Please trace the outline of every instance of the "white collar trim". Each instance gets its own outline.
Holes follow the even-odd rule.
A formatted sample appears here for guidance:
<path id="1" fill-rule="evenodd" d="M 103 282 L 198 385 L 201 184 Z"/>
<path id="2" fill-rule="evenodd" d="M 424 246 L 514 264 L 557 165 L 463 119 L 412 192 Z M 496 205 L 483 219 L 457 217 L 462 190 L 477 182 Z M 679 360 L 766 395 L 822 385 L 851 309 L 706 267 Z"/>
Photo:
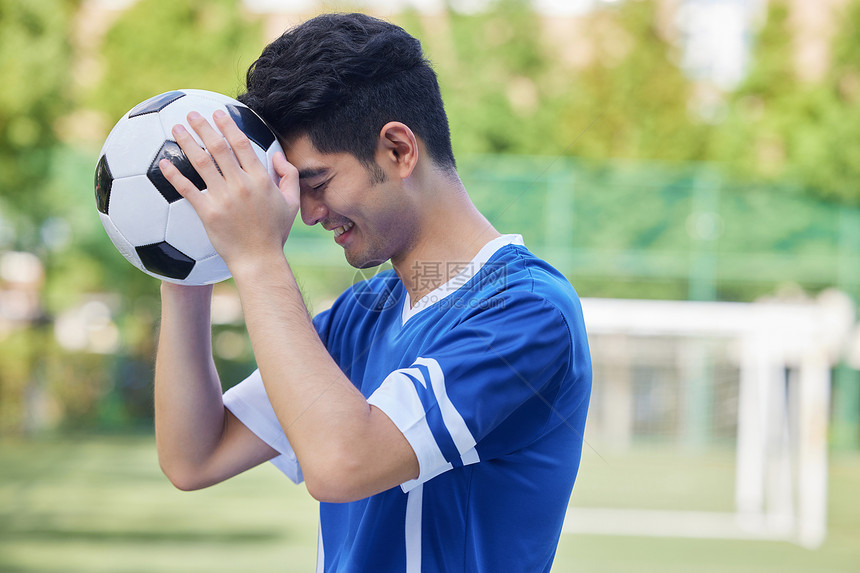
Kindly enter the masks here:
<path id="1" fill-rule="evenodd" d="M 410 298 L 406 292 L 402 311 L 402 324 L 423 310 L 437 303 L 455 292 L 469 281 L 499 249 L 509 244 L 524 245 L 523 236 L 516 234 L 507 234 L 496 238 L 487 243 L 461 271 L 447 282 L 418 300 L 414 306 L 410 306 Z M 433 269 L 432 272 L 445 272 L 441 269 Z M 428 271 L 432 270 L 428 266 Z"/>

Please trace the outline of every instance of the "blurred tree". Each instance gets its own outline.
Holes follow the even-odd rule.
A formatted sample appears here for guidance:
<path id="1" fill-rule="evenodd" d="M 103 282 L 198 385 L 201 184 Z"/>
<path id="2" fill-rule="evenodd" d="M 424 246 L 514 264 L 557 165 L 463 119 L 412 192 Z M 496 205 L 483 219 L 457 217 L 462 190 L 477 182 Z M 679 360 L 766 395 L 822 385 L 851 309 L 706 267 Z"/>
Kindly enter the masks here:
<path id="1" fill-rule="evenodd" d="M 839 29 L 833 41 L 831 66 L 822 84 L 807 90 L 805 106 L 799 109 L 792 136 L 791 156 L 792 174 L 797 176 L 819 196 L 857 204 L 860 200 L 860 139 L 856 136 L 860 130 L 860 25 L 860 1 L 852 0 L 841 15 Z"/>
<path id="2" fill-rule="evenodd" d="M 193 0 L 140 0 L 121 14 L 106 32 L 100 48 L 101 72 L 81 94 L 80 105 L 105 116 L 105 128 L 109 128 L 134 105 L 156 94 L 178 88 L 195 88 L 212 90 L 234 96 L 240 91 L 246 70 L 262 50 L 260 22 L 243 13 L 241 0 L 214 0 L 204 3 Z M 70 193 L 62 179 L 79 167 L 75 152 L 65 152 L 63 165 L 57 165 L 57 178 L 51 192 L 55 200 L 66 205 L 65 219 L 72 227 L 76 240 L 64 257 L 55 257 L 48 279 L 48 294 L 54 306 L 66 306 L 75 292 L 109 290 L 123 294 L 124 303 L 133 304 L 142 296 L 157 294 L 157 281 L 140 272 L 123 259 L 110 242 L 98 222 L 92 197 L 92 172 L 95 167 L 95 156 L 87 170 L 87 186 Z"/>
<path id="3" fill-rule="evenodd" d="M 422 39 L 439 76 L 451 124 L 455 150 L 459 153 L 504 153 L 583 156 L 595 159 L 624 158 L 647 158 L 677 160 L 703 159 L 710 127 L 687 113 L 692 86 L 679 68 L 674 47 L 657 31 L 655 3 L 651 2 L 626 2 L 596 10 L 574 33 L 585 32 L 593 56 L 582 70 L 563 63 L 559 46 L 544 42 L 546 24 L 526 0 L 496 0 L 482 13 L 466 14 L 449 9 L 443 22 L 422 20 L 415 12 L 403 18 L 405 27 Z"/>
<path id="4" fill-rule="evenodd" d="M 756 36 L 748 75 L 729 98 L 727 116 L 716 132 L 711 144 L 711 155 L 725 162 L 734 173 L 746 177 L 776 179 L 784 176 L 790 159 L 788 137 L 807 96 L 799 92 L 799 82 L 794 69 L 792 32 L 789 26 L 789 10 L 787 4 L 770 1 L 764 24 Z"/>
<path id="5" fill-rule="evenodd" d="M 3 203 L 12 203 L 25 216 L 17 216 L 16 246 L 39 253 L 47 270 L 42 300 L 48 318 L 84 303 L 94 293 L 112 292 L 111 313 L 120 332 L 120 345 L 112 356 L 97 354 L 91 349 L 61 349 L 51 329 L 26 329 L 0 342 L 0 393 L 6 421 L 0 432 L 26 427 L 34 391 L 46 391 L 61 410 L 65 425 L 88 426 L 98 423 L 132 421 L 150 413 L 147 398 L 150 393 L 152 355 L 158 309 L 158 281 L 140 272 L 121 257 L 101 228 L 93 200 L 93 175 L 97 150 L 65 147 L 64 142 L 87 143 L 94 123 L 109 127 L 135 104 L 155 94 L 182 87 L 209 89 L 233 95 L 240 89 L 245 70 L 262 50 L 260 26 L 242 12 L 240 0 L 140 0 L 117 18 L 97 48 L 102 67 L 86 67 L 87 77 L 71 77 L 73 51 L 80 46 L 68 39 L 74 17 L 82 18 L 80 2 L 69 0 L 0 0 L 0 79 L 11 88 L 0 91 L 0 190 L 0 224 L 4 216 Z M 64 132 L 63 144 L 57 139 L 53 127 L 62 117 L 64 130 L 84 129 L 85 135 Z"/>
<path id="6" fill-rule="evenodd" d="M 595 10 L 581 29 L 588 35 L 593 52 L 589 63 L 581 72 L 570 77 L 568 90 L 554 105 L 558 118 L 556 127 L 549 135 L 555 142 L 555 147 L 569 150 L 570 154 L 593 159 L 652 159 L 676 161 L 704 159 L 710 130 L 708 125 L 688 112 L 692 93 L 692 84 L 679 67 L 677 48 L 664 38 L 657 26 L 656 2 L 623 2 Z"/>
<path id="7" fill-rule="evenodd" d="M 108 114 L 113 123 L 132 107 L 152 95 L 179 88 L 206 89 L 234 96 L 243 88 L 246 69 L 263 50 L 260 22 L 243 12 L 240 0 L 211 0 L 204 3 L 194 0 L 140 0 L 120 17 L 106 34 L 102 48 L 104 73 L 87 96 L 87 105 Z"/>
<path id="8" fill-rule="evenodd" d="M 552 154 L 561 151 L 546 147 L 546 133 L 558 122 L 548 105 L 547 81 L 553 70 L 553 55 L 542 40 L 541 22 L 527 0 L 495 0 L 481 13 L 464 13 L 449 7 L 441 18 L 424 18 L 415 12 L 409 12 L 399 17 L 399 23 L 421 40 L 438 76 L 450 123 L 455 153 L 537 153 Z"/>
<path id="9" fill-rule="evenodd" d="M 54 212 L 50 205 L 42 200 L 41 190 L 49 174 L 52 152 L 57 140 L 53 124 L 71 107 L 67 87 L 70 82 L 71 52 L 68 40 L 71 21 L 80 0 L 45 0 L 37 2 L 25 0 L 0 0 L 0 84 L 3 88 L 0 92 L 0 226 L 4 218 L 14 229 L 11 248 L 32 249 L 40 240 L 34 231 L 40 222 Z"/>
<path id="10" fill-rule="evenodd" d="M 852 0 L 840 15 L 839 31 L 833 39 L 831 68 L 822 81 L 801 81 L 795 71 L 793 32 L 790 22 L 790 6 L 782 2 L 769 2 L 766 21 L 757 36 L 749 75 L 729 99 L 729 113 L 712 140 L 711 157 L 724 161 L 731 171 L 742 177 L 775 182 L 790 183 L 820 198 L 857 203 L 860 195 L 856 182 L 860 176 L 860 143 L 855 136 L 860 127 L 860 39 L 856 32 L 860 26 L 860 1 Z"/>

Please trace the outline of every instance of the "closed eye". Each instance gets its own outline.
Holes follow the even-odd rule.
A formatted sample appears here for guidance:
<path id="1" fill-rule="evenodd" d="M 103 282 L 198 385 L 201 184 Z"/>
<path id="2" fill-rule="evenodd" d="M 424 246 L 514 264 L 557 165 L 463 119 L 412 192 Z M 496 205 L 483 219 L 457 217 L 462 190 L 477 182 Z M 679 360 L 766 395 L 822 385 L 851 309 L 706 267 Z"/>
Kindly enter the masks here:
<path id="1" fill-rule="evenodd" d="M 302 191 L 309 193 L 317 194 L 325 190 L 326 186 L 327 186 L 329 181 L 325 181 L 313 186 L 307 185 L 303 181 L 301 185 Z"/>

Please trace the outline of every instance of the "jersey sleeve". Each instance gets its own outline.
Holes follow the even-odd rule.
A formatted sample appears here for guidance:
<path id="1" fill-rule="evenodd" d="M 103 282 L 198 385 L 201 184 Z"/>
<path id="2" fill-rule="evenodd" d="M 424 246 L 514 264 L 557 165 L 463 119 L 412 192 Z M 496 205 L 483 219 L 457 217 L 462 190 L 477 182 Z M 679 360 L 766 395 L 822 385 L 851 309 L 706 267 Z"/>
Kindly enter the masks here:
<path id="1" fill-rule="evenodd" d="M 296 456 L 283 430 L 269 401 L 259 370 L 255 370 L 249 377 L 231 388 L 225 393 L 223 398 L 225 406 L 247 427 L 256 435 L 279 453 L 271 462 L 292 481 L 297 484 L 303 481 L 302 471 Z"/>
<path id="2" fill-rule="evenodd" d="M 301 468 L 292 448 L 269 401 L 259 370 L 255 370 L 249 377 L 229 389 L 223 396 L 225 407 L 256 435 L 281 454 L 271 460 L 273 464 L 295 483 L 301 483 L 303 479 Z M 313 320 L 314 328 L 325 345 L 330 337 L 332 310 L 330 309 L 316 315 Z"/>
<path id="3" fill-rule="evenodd" d="M 381 409 L 395 424 L 408 440 L 419 461 L 419 477 L 400 486 L 405 492 L 452 468 L 502 456 L 532 442 L 554 417 L 563 416 L 555 410 L 556 397 L 560 395 L 574 356 L 571 332 L 561 311 L 540 297 L 529 295 L 501 296 L 488 301 L 489 308 L 473 314 L 427 345 L 411 366 L 392 371 L 367 401 Z"/>

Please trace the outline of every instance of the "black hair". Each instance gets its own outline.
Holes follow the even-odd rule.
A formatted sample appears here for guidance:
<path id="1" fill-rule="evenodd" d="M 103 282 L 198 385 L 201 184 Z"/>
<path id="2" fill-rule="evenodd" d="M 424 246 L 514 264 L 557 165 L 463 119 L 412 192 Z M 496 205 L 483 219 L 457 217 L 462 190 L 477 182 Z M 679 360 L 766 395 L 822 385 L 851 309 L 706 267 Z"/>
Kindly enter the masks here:
<path id="1" fill-rule="evenodd" d="M 365 165 L 375 166 L 374 157 L 379 131 L 388 121 L 399 121 L 407 125 L 424 143 L 429 155 L 439 167 L 452 170 L 456 167 L 451 145 L 449 128 L 435 72 L 424 55 L 419 41 L 398 26 L 363 14 L 322 14 L 289 30 L 266 47 L 247 72 L 247 92 L 237 98 L 262 116 L 283 140 L 288 141 L 296 136 L 307 135 L 317 150 L 324 153 L 349 152 Z"/>

